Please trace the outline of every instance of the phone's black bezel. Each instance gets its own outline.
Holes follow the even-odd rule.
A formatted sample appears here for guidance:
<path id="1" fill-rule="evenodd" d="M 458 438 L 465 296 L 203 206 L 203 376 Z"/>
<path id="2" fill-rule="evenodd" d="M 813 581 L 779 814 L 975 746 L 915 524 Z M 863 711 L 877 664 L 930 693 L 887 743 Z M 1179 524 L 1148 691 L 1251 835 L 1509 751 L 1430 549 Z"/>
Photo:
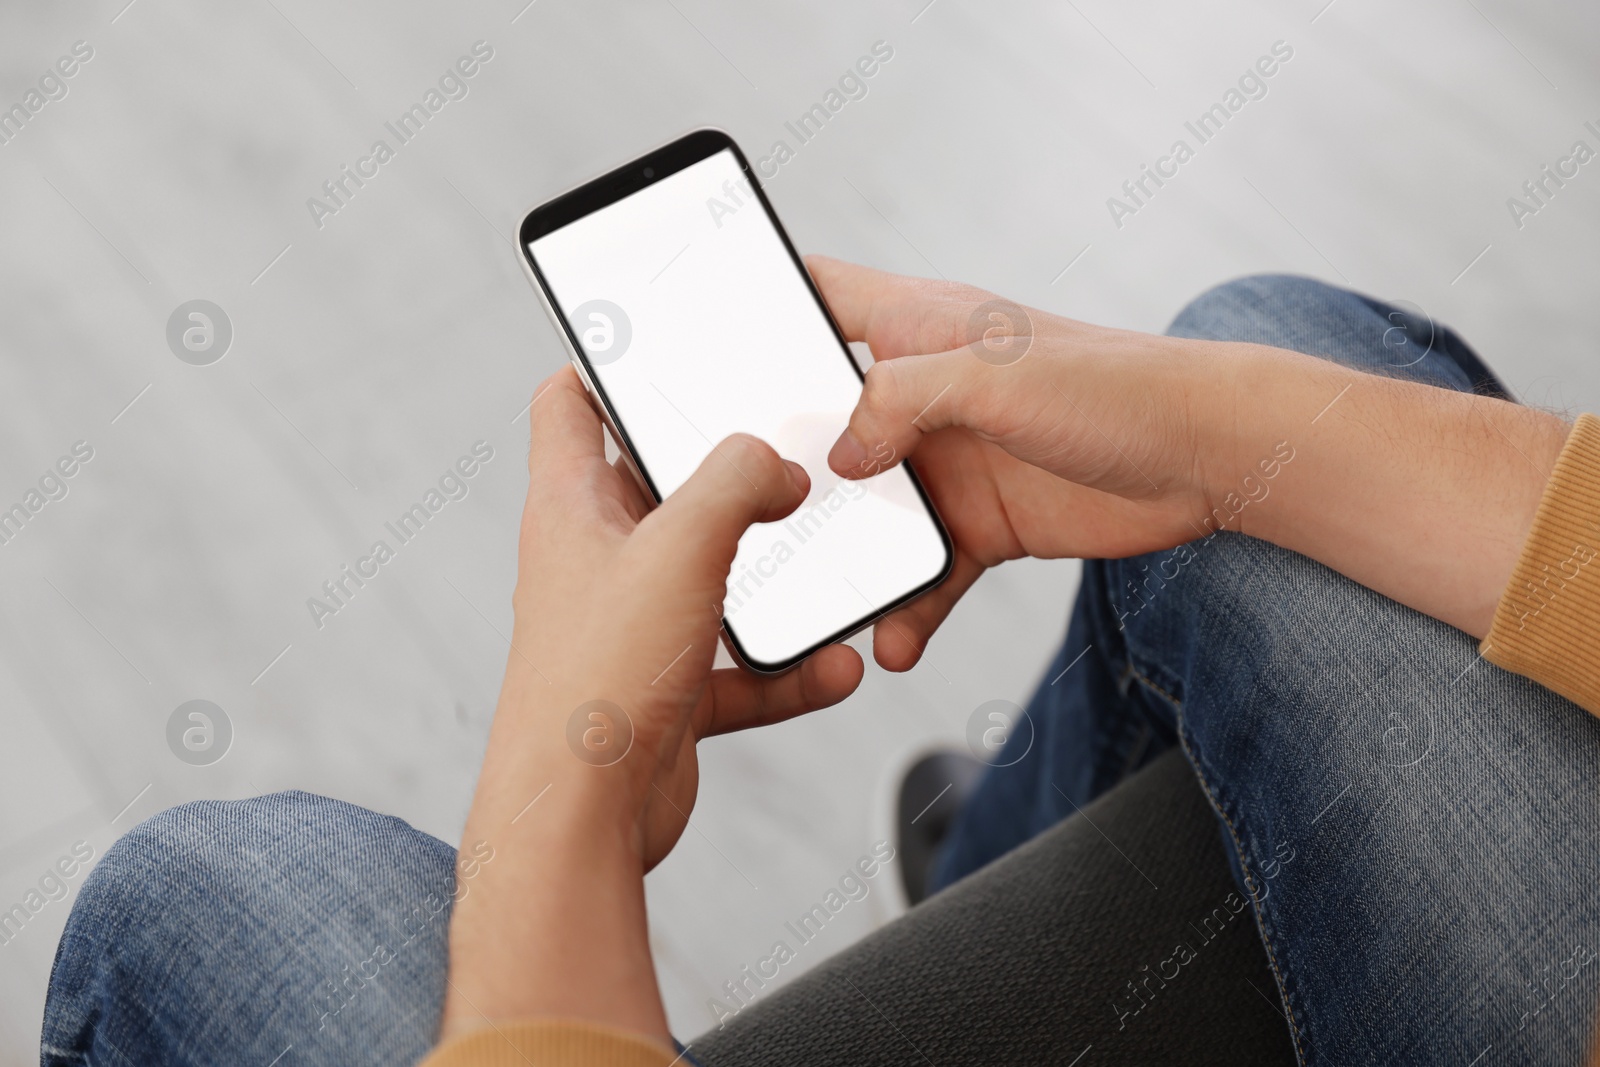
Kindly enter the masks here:
<path id="1" fill-rule="evenodd" d="M 747 159 L 732 138 L 720 129 L 698 129 L 533 209 L 520 224 L 519 251 L 547 299 L 572 352 L 583 362 L 587 377 L 656 503 L 663 498 L 615 409 L 552 289 L 530 249 L 533 241 L 724 150 L 730 150 L 838 342 L 840 354 L 860 380 L 865 380 L 839 327 L 771 205 Z M 941 584 L 950 574 L 954 563 L 953 541 L 910 463 L 902 464 L 944 547 L 945 561 L 935 577 L 882 607 L 874 609 L 791 658 L 774 664 L 752 658 L 726 619 L 721 626 L 742 663 L 758 673 L 775 674 L 786 671 L 829 644 L 836 643 Z"/>

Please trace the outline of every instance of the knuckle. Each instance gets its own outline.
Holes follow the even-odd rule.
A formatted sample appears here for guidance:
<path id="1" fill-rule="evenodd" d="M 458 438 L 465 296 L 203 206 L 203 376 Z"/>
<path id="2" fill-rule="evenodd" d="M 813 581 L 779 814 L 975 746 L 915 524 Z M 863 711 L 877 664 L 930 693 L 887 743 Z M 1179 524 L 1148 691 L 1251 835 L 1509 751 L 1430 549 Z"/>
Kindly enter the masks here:
<path id="1" fill-rule="evenodd" d="M 771 445 L 757 437 L 747 433 L 736 433 L 725 439 L 719 449 L 728 460 L 758 484 L 783 473 L 782 461 Z"/>
<path id="2" fill-rule="evenodd" d="M 988 291 L 963 282 L 943 280 L 923 280 L 922 285 L 921 318 L 919 331 L 930 351 L 947 351 L 962 347 L 968 342 L 967 323 L 974 309 L 996 297 Z"/>
<path id="3" fill-rule="evenodd" d="M 996 298 L 996 294 L 971 284 L 955 281 L 944 282 L 940 294 L 945 303 L 956 305 L 960 309 L 967 309 Z"/>
<path id="4" fill-rule="evenodd" d="M 857 408 L 872 417 L 886 417 L 892 412 L 895 400 L 899 393 L 899 382 L 890 362 L 878 362 L 871 365 L 866 372 L 862 395 Z"/>

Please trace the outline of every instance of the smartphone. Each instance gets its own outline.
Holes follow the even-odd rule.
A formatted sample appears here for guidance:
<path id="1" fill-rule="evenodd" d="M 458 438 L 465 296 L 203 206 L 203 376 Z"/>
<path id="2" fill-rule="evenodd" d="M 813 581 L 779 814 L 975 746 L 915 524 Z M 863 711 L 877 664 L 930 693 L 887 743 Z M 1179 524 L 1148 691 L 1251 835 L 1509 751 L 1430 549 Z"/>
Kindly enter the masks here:
<path id="1" fill-rule="evenodd" d="M 806 469 L 812 484 L 806 500 L 784 521 L 753 526 L 741 539 L 720 609 L 725 640 L 736 660 L 760 673 L 782 672 L 829 643 L 840 641 L 941 582 L 953 565 L 951 540 L 913 472 L 880 448 L 881 473 L 864 480 L 842 480 L 825 461 L 858 399 L 864 380 L 837 325 L 768 202 L 745 156 L 726 132 L 701 128 L 533 209 L 520 224 L 519 256 L 618 446 L 656 503 L 672 495 L 722 439 L 735 432 L 751 433 Z"/>

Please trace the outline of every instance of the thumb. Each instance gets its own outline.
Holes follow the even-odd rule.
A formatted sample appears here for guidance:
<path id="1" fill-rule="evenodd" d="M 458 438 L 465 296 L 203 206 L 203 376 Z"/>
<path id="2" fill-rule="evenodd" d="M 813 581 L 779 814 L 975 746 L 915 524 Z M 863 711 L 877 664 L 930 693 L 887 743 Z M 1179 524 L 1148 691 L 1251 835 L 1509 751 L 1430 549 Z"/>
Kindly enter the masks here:
<path id="1" fill-rule="evenodd" d="M 844 478 L 869 478 L 915 452 L 924 436 L 948 427 L 961 426 L 1004 446 L 1040 407 L 1055 399 L 1053 391 L 1043 397 L 1027 381 L 1034 376 L 1018 366 L 993 364 L 975 356 L 969 347 L 935 354 L 905 356 L 874 364 L 867 372 L 864 387 L 847 427 L 828 454 L 829 467 Z"/>
<path id="2" fill-rule="evenodd" d="M 780 458 L 771 446 L 748 434 L 734 434 L 714 447 L 694 473 L 656 509 L 642 520 L 632 537 L 641 539 L 667 572 L 681 575 L 698 586 L 709 580 L 719 587 L 725 582 L 743 533 L 753 524 L 776 521 L 793 512 L 809 491 L 810 479 L 800 465 Z"/>

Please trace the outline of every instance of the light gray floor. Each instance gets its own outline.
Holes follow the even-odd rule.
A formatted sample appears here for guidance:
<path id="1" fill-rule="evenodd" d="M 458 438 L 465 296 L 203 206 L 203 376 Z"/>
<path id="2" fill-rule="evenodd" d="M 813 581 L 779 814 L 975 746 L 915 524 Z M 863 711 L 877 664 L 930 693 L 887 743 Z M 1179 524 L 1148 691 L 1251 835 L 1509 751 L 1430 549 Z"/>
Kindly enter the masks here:
<path id="1" fill-rule="evenodd" d="M 508 243 L 522 208 L 695 124 L 719 124 L 762 155 L 876 40 L 894 57 L 769 186 L 797 245 L 911 273 L 964 278 L 1057 313 L 1158 331 L 1190 295 L 1245 271 L 1300 271 L 1410 302 L 1461 329 L 1528 401 L 1572 410 L 1600 408 L 1596 282 L 1600 162 L 1587 165 L 1519 230 L 1505 201 L 1580 138 L 1598 151 L 1600 10 L 1588 5 L 1480 0 L 1232 2 L 907 0 L 764 6 L 715 0 L 383 2 L 97 0 L 7 7 L 0 16 L 0 103 L 8 106 L 78 39 L 95 55 L 0 157 L 0 506 L 10 506 L 77 440 L 95 457 L 0 556 L 0 909 L 19 901 L 76 840 L 100 851 L 138 820 L 179 801 L 303 787 L 395 813 L 448 840 L 460 829 L 504 659 L 531 387 L 563 358 Z M 687 1037 L 712 1021 L 705 1003 L 881 836 L 888 775 L 908 751 L 958 739 L 970 711 L 987 698 L 1023 699 L 1060 634 L 1077 567 L 1064 562 L 1010 566 L 984 580 L 907 678 L 872 670 L 858 697 L 803 722 L 708 744 L 693 829 L 649 883 L 659 966 L 674 1025 Z M 304 603 L 476 440 L 493 443 L 496 459 L 347 609 L 315 630 Z M 305 203 L 480 38 L 495 55 L 457 100 L 319 230 Z M 49 903 L 0 954 L 0 1062 L 34 1062 L 45 979 L 70 900 Z M 1105 201 L 1156 158 L 1278 40 L 1294 58 L 1135 215 L 1114 226 Z M 230 354 L 208 368 L 179 363 L 164 341 L 169 313 L 197 296 L 223 306 L 237 330 Z M 237 733 L 226 759 L 205 768 L 180 763 L 165 743 L 168 715 L 194 697 L 220 704 Z M 785 970 L 796 973 L 895 911 L 885 879 Z"/>

